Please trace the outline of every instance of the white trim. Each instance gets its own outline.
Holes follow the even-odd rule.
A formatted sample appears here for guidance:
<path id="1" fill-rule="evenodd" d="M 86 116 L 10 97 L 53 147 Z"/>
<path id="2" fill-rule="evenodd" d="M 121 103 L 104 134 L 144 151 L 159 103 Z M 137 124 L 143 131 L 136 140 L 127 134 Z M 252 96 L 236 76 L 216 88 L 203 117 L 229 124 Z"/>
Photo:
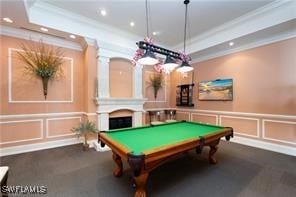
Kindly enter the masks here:
<path id="1" fill-rule="evenodd" d="M 178 112 L 179 113 L 188 114 L 188 121 L 192 121 L 191 120 L 190 112 L 176 111 L 176 117 Z"/>
<path id="2" fill-rule="evenodd" d="M 176 108 L 171 108 L 167 107 L 169 108 L 165 108 L 161 107 L 163 108 L 144 108 L 146 109 L 142 112 L 147 113 L 147 111 L 158 111 L 171 110 L 176 110 Z"/>
<path id="3" fill-rule="evenodd" d="M 3 148 L 0 149 L 0 157 L 8 155 L 10 155 L 22 153 L 35 151 L 53 148 L 69 145 L 81 143 L 81 141 L 77 138 L 69 138 L 71 139 L 67 139 L 52 141 L 44 142 L 31 144 L 25 145 L 16 146 Z"/>
<path id="4" fill-rule="evenodd" d="M 97 56 L 102 57 L 109 59 L 116 58 L 120 58 L 124 59 L 128 61 L 131 61 L 134 54 L 134 51 L 131 51 L 127 48 L 122 47 L 117 45 L 108 44 L 103 45 L 102 42 L 100 42 L 99 49 L 97 52 Z M 133 68 L 132 62 L 131 65 Z M 98 40 L 97 42 L 99 42 Z"/>
<path id="5" fill-rule="evenodd" d="M 12 86 L 12 82 L 11 84 L 12 78 L 12 51 L 9 47 L 8 50 L 8 97 L 9 103 L 12 98 L 12 90 L 11 92 Z"/>
<path id="6" fill-rule="evenodd" d="M 255 113 L 239 112 L 225 111 L 207 110 L 188 109 L 183 108 L 176 108 L 176 110 L 190 112 L 198 112 L 211 113 L 223 115 L 234 115 L 241 116 L 256 117 L 263 118 L 261 117 L 268 118 L 272 118 L 287 119 L 296 120 L 296 115 L 292 115 L 274 114 L 269 114 Z"/>
<path id="7" fill-rule="evenodd" d="M 70 60 L 71 64 L 70 63 L 71 72 L 70 70 L 71 80 L 71 85 L 70 89 L 71 93 L 71 97 L 70 100 L 60 100 L 62 101 L 54 100 L 50 101 L 46 100 L 45 101 L 41 100 L 31 100 L 33 101 L 27 100 L 13 100 L 12 97 L 12 57 L 12 51 L 24 51 L 20 49 L 10 48 L 8 48 L 8 97 L 8 102 L 11 103 L 73 103 L 74 97 L 74 81 L 73 60 L 74 62 L 73 58 L 67 57 L 63 57 L 63 59 Z"/>
<path id="8" fill-rule="evenodd" d="M 0 120 L 3 119 L 10 119 L 27 118 L 32 118 L 41 117 L 41 118 L 45 117 L 49 117 L 64 116 L 79 115 L 83 115 L 88 113 L 82 112 L 64 112 L 62 113 L 48 113 L 32 114 L 23 114 L 7 115 L 0 115 Z M 97 113 L 90 113 L 95 115 Z"/>
<path id="9" fill-rule="evenodd" d="M 69 136 L 73 136 L 76 134 L 74 133 L 67 134 L 55 135 L 49 135 L 49 121 L 56 120 L 64 120 L 75 119 L 79 119 L 80 123 L 81 121 L 81 117 L 64 117 L 62 118 L 54 118 L 46 119 L 46 138 L 51 138 L 62 137 Z"/>
<path id="10" fill-rule="evenodd" d="M 106 43 L 106 39 L 108 42 L 108 44 L 123 46 L 130 49 L 136 49 L 135 40 L 141 40 L 140 36 L 135 35 L 107 25 L 86 17 L 52 5 L 48 3 L 44 2 L 38 1 L 31 8 L 29 14 L 29 22 L 45 26 L 65 32 L 70 32 L 77 35 L 84 37 L 92 38 L 96 38 L 98 42 L 97 43 L 101 48 L 101 43 Z M 62 17 L 64 23 L 59 23 Z"/>
<path id="11" fill-rule="evenodd" d="M 144 102 L 147 103 L 166 103 L 167 101 L 167 86 L 166 88 L 167 84 L 167 75 L 165 75 L 164 80 L 165 81 L 164 88 L 164 96 L 165 94 L 164 100 L 148 100 L 148 97 L 147 100 Z M 146 72 L 150 73 L 154 73 L 156 72 L 150 71 L 145 70 L 144 73 Z M 144 84 L 146 82 L 145 80 Z M 146 87 L 144 88 L 146 89 Z M 146 90 L 144 91 L 146 92 Z"/>
<path id="12" fill-rule="evenodd" d="M 194 112 L 189 114 L 191 114 L 190 120 L 192 120 L 192 116 L 195 114 L 197 115 L 206 116 L 215 117 L 216 126 L 217 125 L 219 125 L 218 119 L 218 115 L 207 114 L 203 113 L 194 113 Z"/>
<path id="13" fill-rule="evenodd" d="M 40 122 L 40 137 L 28 139 L 20 140 L 10 141 L 0 142 L 1 146 L 3 144 L 9 144 L 23 142 L 38 140 L 44 139 L 43 138 L 43 120 L 41 119 L 36 119 L 34 120 L 26 120 L 10 121 L 0 122 L 0 124 L 8 124 L 15 123 L 32 122 Z"/>
<path id="14" fill-rule="evenodd" d="M 244 136 L 253 137 L 259 138 L 260 126 L 259 124 L 260 120 L 256 118 L 241 117 L 235 116 L 220 115 L 219 118 L 219 125 L 223 126 L 222 123 L 222 118 L 238 119 L 245 120 L 250 120 L 258 122 L 256 124 L 256 135 L 245 134 L 245 133 L 235 131 L 234 133 L 237 134 Z"/>
<path id="15" fill-rule="evenodd" d="M 294 38 L 296 37 L 296 31 L 293 31 L 286 33 L 269 38 L 264 39 L 246 44 L 235 48 L 225 50 L 210 54 L 202 56 L 200 56 L 197 58 L 193 58 L 192 63 L 192 64 L 197 63 L 208 60 L 224 56 L 239 52 L 255 48 L 262 46 L 289 39 Z"/>
<path id="16" fill-rule="evenodd" d="M 96 98 L 96 102 L 98 106 L 97 109 L 97 114 L 104 113 L 110 113 L 114 111 L 125 109 L 133 111 L 144 111 L 143 109 L 143 105 L 146 99 L 134 98 Z"/>
<path id="17" fill-rule="evenodd" d="M 96 48 L 97 49 L 98 49 L 98 45 L 96 40 L 94 39 L 89 38 L 87 37 L 83 37 L 85 38 L 81 39 L 80 43 L 83 49 L 85 50 L 88 46 L 92 46 Z"/>
<path id="18" fill-rule="evenodd" d="M 293 19 L 295 18 L 295 13 L 293 9 L 295 5 L 295 1 L 280 0 L 275 1 L 248 13 L 233 20 L 225 23 L 219 26 L 189 40 L 188 49 L 189 54 L 200 51 L 207 48 L 241 37 L 279 24 Z M 181 49 L 181 43 L 173 47 L 176 49 Z"/>
<path id="19" fill-rule="evenodd" d="M 245 145 L 263 149 L 280 153 L 289 155 L 296 156 L 296 148 L 294 147 L 287 146 L 263 141 L 257 139 L 253 139 L 241 137 L 236 136 L 230 140 L 232 142 Z M 224 140 L 223 137 L 222 139 Z"/>
<path id="20" fill-rule="evenodd" d="M 36 42 L 40 41 L 41 38 L 43 42 L 50 45 L 54 45 L 60 47 L 71 49 L 79 51 L 83 51 L 83 49 L 81 45 L 75 42 L 67 41 L 69 40 L 62 39 L 52 36 L 27 30 L 11 27 L 0 25 L 0 30 L 1 28 L 0 34 L 3 35 L 7 36 L 14 37 L 27 40 L 36 41 Z"/>
<path id="21" fill-rule="evenodd" d="M 296 126 L 296 122 L 287 121 L 273 120 L 266 119 L 262 119 L 262 136 L 263 134 L 262 138 L 264 139 L 273 141 L 278 142 L 285 143 L 289 144 L 296 145 L 296 142 L 286 141 L 288 140 L 282 140 L 271 138 L 265 136 L 265 122 L 283 123 L 286 124 L 295 124 Z"/>
<path id="22" fill-rule="evenodd" d="M 95 112 L 93 113 L 82 112 L 83 115 L 88 116 L 96 116 L 97 114 Z"/>

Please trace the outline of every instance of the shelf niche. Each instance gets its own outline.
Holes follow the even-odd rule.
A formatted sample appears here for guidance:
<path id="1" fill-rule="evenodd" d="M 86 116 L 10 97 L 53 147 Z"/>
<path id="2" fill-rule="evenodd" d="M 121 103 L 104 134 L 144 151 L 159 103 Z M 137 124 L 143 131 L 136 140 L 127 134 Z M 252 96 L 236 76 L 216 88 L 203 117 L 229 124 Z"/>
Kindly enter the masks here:
<path id="1" fill-rule="evenodd" d="M 194 84 L 184 84 L 182 85 L 178 85 L 176 89 L 176 106 L 183 106 L 192 107 L 194 106 L 192 96 L 193 98 L 193 90 Z"/>

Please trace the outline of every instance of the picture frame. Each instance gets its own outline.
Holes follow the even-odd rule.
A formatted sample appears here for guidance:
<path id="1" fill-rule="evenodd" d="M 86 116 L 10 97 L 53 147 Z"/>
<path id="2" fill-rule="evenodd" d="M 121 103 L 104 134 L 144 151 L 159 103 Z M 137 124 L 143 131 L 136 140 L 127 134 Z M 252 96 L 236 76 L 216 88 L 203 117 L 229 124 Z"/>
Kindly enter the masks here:
<path id="1" fill-rule="evenodd" d="M 218 79 L 210 81 L 205 81 L 199 82 L 198 87 L 198 99 L 201 101 L 232 101 L 233 99 L 233 79 Z"/>

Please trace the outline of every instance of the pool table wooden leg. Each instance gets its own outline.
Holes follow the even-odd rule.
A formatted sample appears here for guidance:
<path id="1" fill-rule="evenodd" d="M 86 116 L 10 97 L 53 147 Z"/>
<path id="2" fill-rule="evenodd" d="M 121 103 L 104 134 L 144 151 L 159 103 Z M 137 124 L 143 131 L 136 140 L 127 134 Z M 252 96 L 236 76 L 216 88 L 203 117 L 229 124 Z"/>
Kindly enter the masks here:
<path id="1" fill-rule="evenodd" d="M 122 176 L 123 168 L 123 166 L 122 161 L 120 156 L 113 152 L 113 156 L 112 157 L 116 164 L 116 166 L 114 170 L 113 169 L 113 174 L 115 177 L 119 177 Z"/>
<path id="2" fill-rule="evenodd" d="M 145 187 L 148 177 L 149 173 L 148 172 L 144 172 L 139 175 L 139 176 L 133 178 L 135 178 L 136 186 L 136 191 L 134 196 L 137 197 L 146 197 L 146 192 Z"/>
<path id="3" fill-rule="evenodd" d="M 216 140 L 209 144 L 210 149 L 209 154 L 209 162 L 212 164 L 216 164 L 217 162 L 217 161 L 214 157 L 214 155 L 217 151 L 218 150 L 218 146 L 220 139 Z"/>

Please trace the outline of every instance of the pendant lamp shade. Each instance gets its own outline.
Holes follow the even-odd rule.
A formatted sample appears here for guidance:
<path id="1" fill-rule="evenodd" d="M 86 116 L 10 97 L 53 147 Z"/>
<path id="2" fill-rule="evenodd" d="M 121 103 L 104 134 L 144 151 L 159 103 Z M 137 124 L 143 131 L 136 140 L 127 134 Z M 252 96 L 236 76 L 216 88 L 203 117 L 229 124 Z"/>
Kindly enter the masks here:
<path id="1" fill-rule="evenodd" d="M 165 63 L 162 65 L 165 70 L 171 71 L 175 69 L 178 65 L 174 59 L 170 56 L 168 55 L 166 58 Z"/>
<path id="2" fill-rule="evenodd" d="M 158 63 L 159 63 L 158 59 L 156 59 L 156 57 L 153 52 L 149 49 L 147 49 L 145 53 L 138 61 L 139 64 L 146 65 L 154 65 Z"/>
<path id="3" fill-rule="evenodd" d="M 193 70 L 193 67 L 192 66 L 187 63 L 189 62 L 183 61 L 181 65 L 176 70 L 179 72 L 186 73 L 184 72 L 189 72 Z"/>
<path id="4" fill-rule="evenodd" d="M 185 8 L 185 19 L 184 36 L 184 53 L 185 55 L 186 47 L 186 41 L 187 23 L 188 9 L 188 5 L 190 1 L 191 0 L 184 0 Z M 183 73 L 192 71 L 194 68 L 188 63 L 189 62 L 183 59 L 182 64 L 176 69 L 178 72 L 182 72 Z"/>
<path id="5" fill-rule="evenodd" d="M 146 65 L 154 65 L 159 63 L 159 61 L 156 57 L 152 50 L 150 49 L 152 48 L 147 48 L 145 53 L 144 54 L 138 61 L 139 64 Z M 149 23 L 148 6 L 148 0 L 145 0 L 146 16 L 146 26 L 147 34 L 147 38 L 149 38 Z"/>

